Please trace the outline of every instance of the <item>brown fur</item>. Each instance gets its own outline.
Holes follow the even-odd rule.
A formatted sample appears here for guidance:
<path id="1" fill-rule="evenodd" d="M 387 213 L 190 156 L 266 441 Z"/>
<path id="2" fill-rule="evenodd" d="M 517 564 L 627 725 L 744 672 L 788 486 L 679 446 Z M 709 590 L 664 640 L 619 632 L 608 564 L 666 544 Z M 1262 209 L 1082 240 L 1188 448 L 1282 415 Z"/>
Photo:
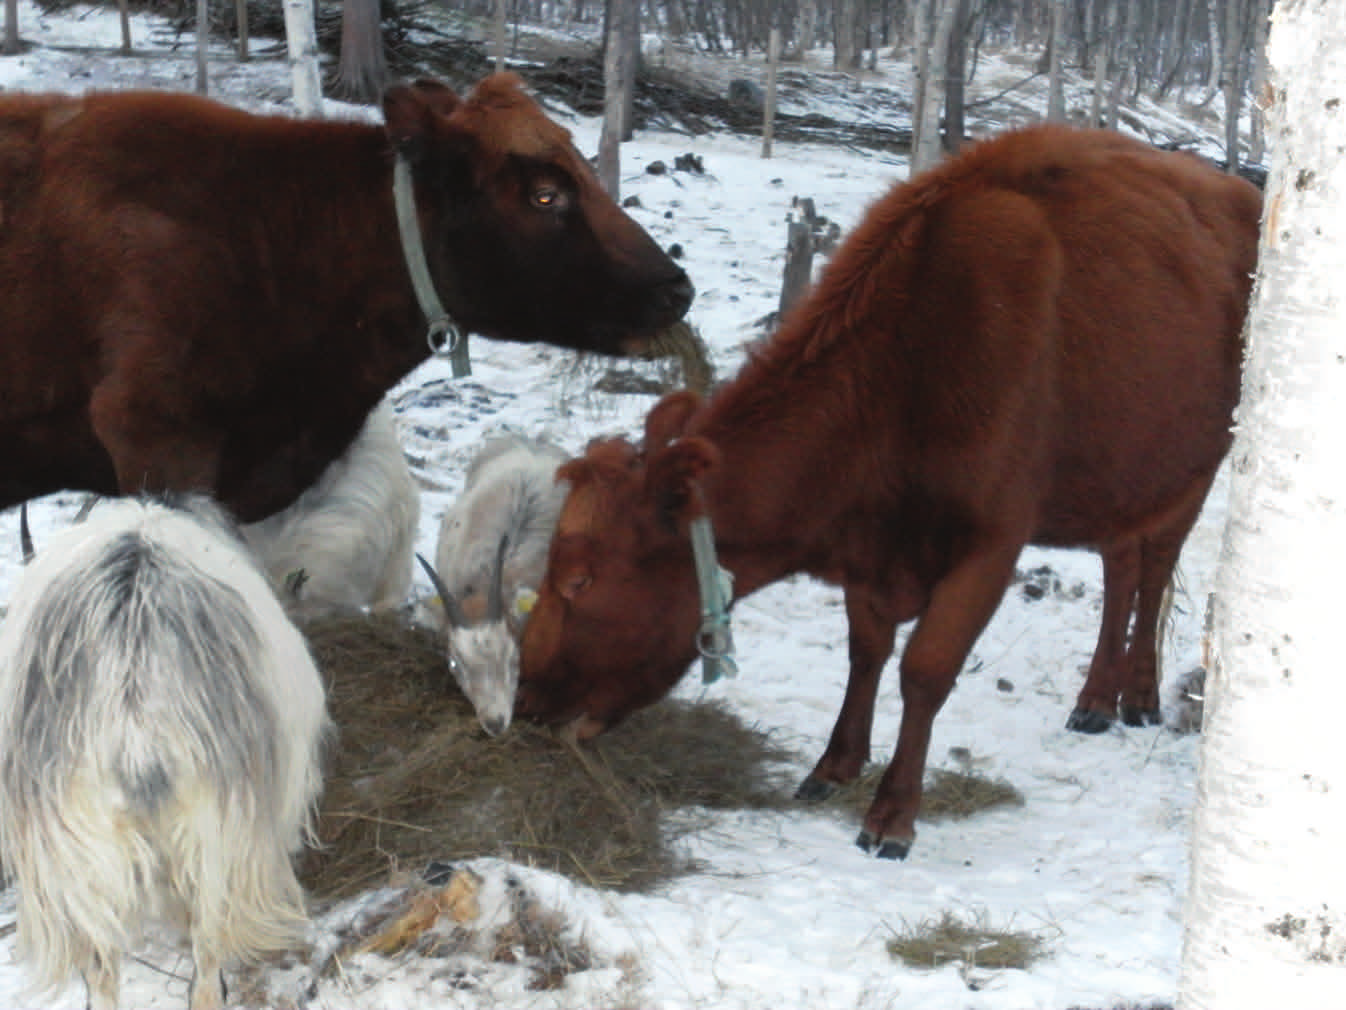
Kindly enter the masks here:
<path id="1" fill-rule="evenodd" d="M 866 817 L 861 842 L 903 855 L 912 838 L 931 726 L 976 638 L 994 613 L 1025 543 L 1093 548 L 1104 558 L 1105 606 L 1099 645 L 1071 722 L 1077 729 L 1099 729 L 1119 713 L 1133 723 L 1158 717 L 1154 627 L 1160 596 L 1225 451 L 1239 387 L 1241 329 L 1255 263 L 1260 197 L 1253 187 L 1181 154 L 1161 153 L 1113 133 L 1038 126 L 988 141 L 881 199 L 838 252 L 815 290 L 739 375 L 704 405 L 685 393 L 668 396 L 648 416 L 643 453 L 623 441 L 596 444 L 561 471 L 573 483 L 523 645 L 519 710 L 524 714 L 598 730 L 668 691 L 694 657 L 699 610 L 686 524 L 703 494 L 737 597 L 799 571 L 843 586 L 850 629 L 850 679 L 829 745 L 800 792 L 813 797 L 856 777 L 868 757 L 875 693 L 900 622 L 918 620 L 899 663 L 904 709 L 897 751 Z"/>
<path id="2" fill-rule="evenodd" d="M 427 356 L 426 322 L 414 298 L 395 223 L 391 185 L 394 149 L 411 162 L 426 253 L 440 298 L 461 326 L 490 336 L 614 353 L 630 351 L 681 316 L 692 298 L 686 275 L 603 191 L 566 131 L 546 117 L 511 75 L 496 75 L 465 99 L 432 80 L 391 89 L 384 100 L 385 126 L 255 116 L 193 96 L 149 92 L 0 97 L 0 445 L 0 508 L 61 487 L 106 492 L 191 488 L 211 491 L 247 521 L 288 505 L 347 445 L 383 392 Z"/>

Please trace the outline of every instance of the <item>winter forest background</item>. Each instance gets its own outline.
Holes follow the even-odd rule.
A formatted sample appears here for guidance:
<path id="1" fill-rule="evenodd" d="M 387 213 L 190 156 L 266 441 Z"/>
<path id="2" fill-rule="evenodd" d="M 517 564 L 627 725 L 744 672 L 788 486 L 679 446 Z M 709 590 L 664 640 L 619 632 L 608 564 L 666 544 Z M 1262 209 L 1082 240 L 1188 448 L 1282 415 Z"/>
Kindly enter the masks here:
<path id="1" fill-rule="evenodd" d="M 499 62 L 519 71 L 635 206 L 631 213 L 663 244 L 686 243 L 699 294 L 693 312 L 719 376 L 731 373 L 780 302 L 792 195 L 810 196 L 843 232 L 884 189 L 972 138 L 1037 118 L 1106 125 L 1163 145 L 1189 147 L 1264 181 L 1282 226 L 1252 330 L 1260 397 L 1239 422 L 1282 420 L 1281 461 L 1264 465 L 1257 446 L 1236 445 L 1239 473 L 1223 475 L 1186 552 L 1170 638 L 1164 728 L 1083 739 L 1062 727 L 1096 632 L 1101 595 L 1096 559 L 1081 552 L 1025 551 L 1020 574 L 936 726 L 935 758 L 1015 783 L 1025 804 L 956 823 L 922 823 L 920 846 L 906 864 L 879 864 L 854 850 L 850 821 L 810 810 L 713 812 L 678 839 L 702 868 L 649 894 L 621 894 L 497 858 L 469 861 L 483 883 L 477 932 L 442 958 L 354 954 L 337 975 L 319 978 L 300 963 L 268 968 L 238 999 L 255 1006 L 758 1008 L 807 1005 L 876 1010 L 1165 1010 L 1181 1008 L 1339 1010 L 1346 1002 L 1346 876 L 1337 872 L 1346 792 L 1337 785 L 1344 686 L 1331 633 L 1340 599 L 1332 578 L 1346 552 L 1334 434 L 1346 420 L 1336 372 L 1346 355 L 1346 319 L 1338 295 L 1346 237 L 1346 5 L 1339 0 L 1284 0 L 1279 23 L 1318 17 L 1275 49 L 1271 0 L 842 0 L 836 3 L 709 0 L 319 1 L 311 21 L 320 93 L 304 100 L 281 54 L 301 0 L 124 0 L 120 9 L 56 1 L 4 0 L 4 88 L 195 87 L 235 104 L 272 111 L 375 116 L 378 93 L 390 80 L 431 73 L 465 89 Z M 474 447 L 500 425 L 549 434 L 576 452 L 592 434 L 637 431 L 649 398 L 575 395 L 574 365 L 556 351 L 474 342 L 474 379 L 457 384 L 437 361 L 395 391 L 407 452 L 423 485 L 423 551 Z M 734 715 L 783 735 L 808 769 L 844 684 L 845 627 L 837 592 L 803 580 L 766 590 L 736 610 L 743 675 L 713 692 Z M 1248 863 L 1211 898 L 1188 890 L 1194 809 L 1202 803 L 1201 739 L 1178 727 L 1179 675 L 1204 665 L 1208 649 L 1226 653 L 1225 700 L 1202 732 L 1228 750 L 1206 770 L 1265 817 L 1259 824 L 1216 812 L 1198 825 L 1208 868 Z M 928 968 L 895 963 L 892 941 L 940 917 L 1032 935 L 1041 953 L 1022 967 L 995 968 L 979 949 Z M 496 957 L 524 899 L 557 918 L 557 947 L 584 950 L 555 989 L 538 991 L 528 979 L 538 960 L 521 942 L 517 963 Z M 127 975 L 128 1006 L 183 1006 L 186 991 L 172 945 L 161 941 Z M 321 911 L 316 949 L 330 955 L 396 896 L 383 888 Z M 12 894 L 0 894 L 0 1004 L 17 1005 L 23 982 L 12 951 Z M 209 30 L 193 76 L 162 77 L 121 57 L 187 53 L 199 26 Z M 1272 542 L 1245 551 L 1240 570 L 1220 567 L 1227 513 Z M 1249 519 L 1261 482 L 1303 490 L 1274 522 Z M 900 708 L 890 670 L 876 724 L 875 755 L 886 760 Z M 38 536 L 70 520 L 76 500 L 57 496 L 34 511 Z M 0 581 L 7 585 L 18 563 L 7 525 L 0 532 Z M 1266 601 L 1299 605 L 1298 654 L 1279 644 L 1293 621 Z M 708 171 L 646 171 L 694 150 Z M 1279 643 L 1276 661 L 1239 651 L 1251 634 Z M 1205 617 L 1216 587 L 1236 604 Z M 77 984 L 51 1006 L 84 1006 Z M 1264 111 L 1282 147 L 1267 151 Z M 1291 692 L 1278 682 L 1289 664 L 1299 674 Z M 1311 232 L 1318 246 L 1301 252 L 1295 239 Z"/>

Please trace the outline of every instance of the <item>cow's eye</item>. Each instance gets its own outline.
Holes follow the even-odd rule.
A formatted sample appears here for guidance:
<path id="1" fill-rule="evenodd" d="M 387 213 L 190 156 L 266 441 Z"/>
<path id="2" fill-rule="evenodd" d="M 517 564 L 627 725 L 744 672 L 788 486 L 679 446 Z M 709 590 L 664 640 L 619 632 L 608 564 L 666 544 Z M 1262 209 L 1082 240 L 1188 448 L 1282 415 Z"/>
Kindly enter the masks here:
<path id="1" fill-rule="evenodd" d="M 549 185 L 543 185 L 534 189 L 532 193 L 532 203 L 536 208 L 556 211 L 563 210 L 567 202 L 565 194 L 557 187 Z"/>

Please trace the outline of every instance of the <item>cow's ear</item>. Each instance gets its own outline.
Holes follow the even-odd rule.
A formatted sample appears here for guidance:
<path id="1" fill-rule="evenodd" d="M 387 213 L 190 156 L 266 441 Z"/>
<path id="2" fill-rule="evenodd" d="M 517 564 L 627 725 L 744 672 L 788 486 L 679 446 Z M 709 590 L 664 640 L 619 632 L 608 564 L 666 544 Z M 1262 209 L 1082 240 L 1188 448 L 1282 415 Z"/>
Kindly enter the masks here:
<path id="1" fill-rule="evenodd" d="M 701 476 L 718 464 L 720 457 L 719 449 L 708 440 L 697 436 L 684 436 L 677 439 L 662 449 L 649 455 L 647 464 L 646 491 L 659 516 L 666 524 L 673 526 L 702 514 L 704 507 L 699 484 Z"/>
<path id="2" fill-rule="evenodd" d="M 593 583 L 593 539 L 584 534 L 558 534 L 552 546 L 549 561 L 549 582 L 564 599 L 572 601 L 586 590 Z"/>
<path id="3" fill-rule="evenodd" d="M 453 90 L 438 81 L 422 79 L 407 85 L 396 85 L 386 91 L 382 101 L 386 131 L 396 151 L 411 160 L 416 159 L 434 129 L 436 121 L 446 119 L 460 106 L 461 100 Z"/>
<path id="4" fill-rule="evenodd" d="M 691 417 L 702 405 L 702 398 L 695 392 L 685 390 L 667 394 L 651 409 L 645 421 L 644 446 L 647 453 L 653 453 L 665 447 L 684 432 Z"/>

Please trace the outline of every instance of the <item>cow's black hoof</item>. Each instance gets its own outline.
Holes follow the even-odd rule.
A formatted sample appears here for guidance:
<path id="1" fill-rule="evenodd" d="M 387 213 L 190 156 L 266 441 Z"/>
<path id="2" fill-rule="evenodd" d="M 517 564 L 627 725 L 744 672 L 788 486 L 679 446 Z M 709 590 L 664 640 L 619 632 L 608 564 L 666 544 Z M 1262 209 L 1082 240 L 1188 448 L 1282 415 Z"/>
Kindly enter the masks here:
<path id="1" fill-rule="evenodd" d="M 1120 712 L 1121 720 L 1125 725 L 1139 727 L 1160 725 L 1162 721 L 1162 714 L 1158 708 L 1144 709 L 1130 705 L 1122 705 Z"/>
<path id="2" fill-rule="evenodd" d="M 801 782 L 796 791 L 795 798 L 804 802 L 815 803 L 825 800 L 833 795 L 838 788 L 836 784 L 819 778 L 813 775 L 809 775 Z"/>
<path id="3" fill-rule="evenodd" d="M 904 860 L 910 852 L 912 842 L 889 839 L 880 843 L 872 833 L 867 830 L 862 830 L 856 840 L 857 846 L 867 853 L 871 853 L 881 859 Z"/>
<path id="4" fill-rule="evenodd" d="M 1066 728 L 1072 731 L 1094 735 L 1102 733 L 1109 729 L 1113 722 L 1112 718 L 1099 712 L 1088 710 L 1082 710 L 1077 708 L 1071 714 L 1066 723 Z"/>

